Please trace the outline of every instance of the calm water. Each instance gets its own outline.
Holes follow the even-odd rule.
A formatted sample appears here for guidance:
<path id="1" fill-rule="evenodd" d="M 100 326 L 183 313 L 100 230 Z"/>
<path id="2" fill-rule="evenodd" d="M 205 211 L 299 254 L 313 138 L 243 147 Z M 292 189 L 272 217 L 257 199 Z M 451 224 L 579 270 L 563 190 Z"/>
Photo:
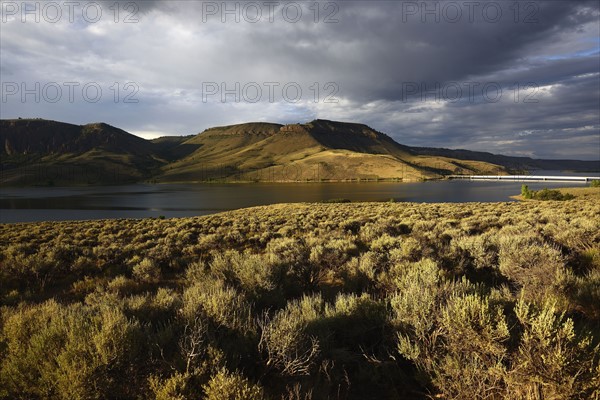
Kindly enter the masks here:
<path id="1" fill-rule="evenodd" d="M 54 220 L 72 220 L 112 218 L 179 217 L 202 215 L 240 208 L 277 203 L 302 202 L 318 202 L 331 199 L 345 198 L 354 201 L 384 201 L 388 200 L 418 202 L 488 202 L 511 201 L 510 196 L 520 193 L 521 183 L 513 182 L 430 181 L 414 183 L 296 183 L 234 184 L 150 185 L 142 184 L 106 187 L 32 188 L 0 188 L 0 223 Z M 582 183 L 530 183 L 529 187 L 534 190 L 544 188 L 586 186 Z"/>

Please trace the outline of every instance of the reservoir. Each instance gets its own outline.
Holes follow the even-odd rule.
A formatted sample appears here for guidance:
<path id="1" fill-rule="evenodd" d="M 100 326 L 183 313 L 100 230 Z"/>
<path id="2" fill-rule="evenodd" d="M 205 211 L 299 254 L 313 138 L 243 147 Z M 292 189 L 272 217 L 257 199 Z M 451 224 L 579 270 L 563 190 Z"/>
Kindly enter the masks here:
<path id="1" fill-rule="evenodd" d="M 0 223 L 121 218 L 174 217 L 185 217 L 203 215 L 247 207 L 280 203 L 309 202 L 319 202 L 337 199 L 347 199 L 354 202 L 365 201 L 428 202 L 496 202 L 515 201 L 509 197 L 520 193 L 521 182 L 495 181 L 444 180 L 409 183 L 384 182 L 336 183 L 269 183 L 227 184 L 221 183 L 199 184 L 137 184 L 117 186 L 0 188 Z M 586 183 L 537 182 L 527 184 L 533 190 L 561 187 L 586 187 Z"/>

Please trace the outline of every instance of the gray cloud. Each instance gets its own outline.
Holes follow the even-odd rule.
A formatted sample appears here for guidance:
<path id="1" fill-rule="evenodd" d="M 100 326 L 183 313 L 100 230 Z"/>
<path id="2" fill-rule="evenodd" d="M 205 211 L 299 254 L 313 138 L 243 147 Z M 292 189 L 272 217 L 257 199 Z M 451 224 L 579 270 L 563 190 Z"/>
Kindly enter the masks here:
<path id="1" fill-rule="evenodd" d="M 54 103 L 28 95 L 23 103 L 19 94 L 8 96 L 2 104 L 1 118 L 36 116 L 79 123 L 102 120 L 139 134 L 190 134 L 212 126 L 248 121 L 301 122 L 319 117 L 368 123 L 405 144 L 468 148 L 508 154 L 555 158 L 571 157 L 590 159 L 600 158 L 600 54 L 598 1 L 480 2 L 470 21 L 467 2 L 427 2 L 427 9 L 438 6 L 439 23 L 430 15 L 411 12 L 424 2 L 320 2 L 317 24 L 312 3 L 281 3 L 273 12 L 273 22 L 268 21 L 267 8 L 261 1 L 263 16 L 257 24 L 246 21 L 255 17 L 247 2 L 228 2 L 227 9 L 240 11 L 238 23 L 233 15 L 206 15 L 211 6 L 223 7 L 223 2 L 174 1 L 137 1 L 137 23 L 124 23 L 127 2 L 119 2 L 119 23 L 114 23 L 114 1 L 100 1 L 103 13 L 99 23 L 89 23 L 78 13 L 73 24 L 65 20 L 21 23 L 18 14 L 2 22 L 0 74 L 3 84 L 25 83 L 29 89 L 55 82 L 64 87 L 65 82 L 79 82 L 71 103 L 64 88 L 62 99 Z M 255 82 L 262 88 L 262 97 L 254 104 L 244 95 L 237 103 L 231 94 L 223 104 L 219 92 L 203 101 L 203 83 L 225 83 L 229 89 Z M 449 88 L 477 83 L 472 100 L 465 91 L 457 102 L 432 101 L 432 87 Z M 287 83 L 296 83 L 303 90 L 298 102 L 285 101 L 281 88 Z M 91 82 L 103 89 L 97 104 L 86 101 L 80 89 Z M 496 102 L 490 102 L 479 89 L 487 84 L 499 84 L 503 96 Z M 540 89 L 535 93 L 523 91 L 517 103 L 514 98 L 514 85 L 533 83 Z M 293 24 L 285 10 L 293 11 L 296 4 L 302 4 L 302 18 Z M 137 84 L 136 103 L 123 102 L 134 90 L 125 83 Z M 267 82 L 278 82 L 273 101 L 269 101 Z M 323 102 L 336 87 L 337 104 Z M 459 21 L 451 21 L 453 6 L 463 13 Z M 413 88 L 423 86 L 429 90 L 426 98 Z M 493 22 L 496 6 L 500 7 L 502 16 Z M 537 103 L 523 102 L 528 93 Z M 322 21 L 329 15 L 338 22 L 328 23 Z M 318 103 L 313 102 L 318 87 Z M 405 98 L 408 88 L 413 96 Z"/>

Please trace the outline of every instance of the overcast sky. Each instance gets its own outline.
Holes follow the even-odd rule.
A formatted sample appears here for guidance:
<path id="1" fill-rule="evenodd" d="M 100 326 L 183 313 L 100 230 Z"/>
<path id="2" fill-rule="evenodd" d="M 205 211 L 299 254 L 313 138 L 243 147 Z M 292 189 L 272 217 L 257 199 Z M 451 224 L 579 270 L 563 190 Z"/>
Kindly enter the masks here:
<path id="1" fill-rule="evenodd" d="M 85 2 L 74 5 L 64 1 L 23 3 L 2 0 L 1 44 L 2 118 L 39 117 L 74 123 L 105 122 L 146 138 L 167 135 L 194 134 L 213 126 L 255 121 L 286 123 L 306 122 L 318 118 L 365 123 L 407 145 L 461 148 L 540 158 L 600 159 L 600 13 L 598 1 L 538 1 L 348 2 L 213 2 L 187 1 Z"/>

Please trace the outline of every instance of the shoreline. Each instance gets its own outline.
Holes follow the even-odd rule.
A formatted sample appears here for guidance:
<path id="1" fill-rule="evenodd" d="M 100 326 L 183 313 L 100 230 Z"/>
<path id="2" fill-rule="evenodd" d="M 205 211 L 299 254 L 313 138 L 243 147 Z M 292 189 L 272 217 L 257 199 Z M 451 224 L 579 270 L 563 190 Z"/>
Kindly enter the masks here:
<path id="1" fill-rule="evenodd" d="M 561 201 L 547 201 L 531 199 L 525 199 L 520 195 L 509 196 L 505 201 L 471 202 L 431 202 L 397 201 L 382 200 L 378 201 L 331 201 L 307 202 L 289 202 L 266 204 L 223 210 L 213 213 L 176 217 L 152 216 L 138 218 L 134 217 L 79 219 L 9 222 L 0 222 L 0 227 L 6 227 L 26 224 L 30 225 L 43 224 L 72 224 L 105 222 L 106 223 L 120 221 L 139 222 L 157 220 L 170 221 L 181 221 L 193 219 L 220 216 L 226 217 L 231 214 L 253 210 L 260 210 L 269 209 L 276 210 L 282 208 L 297 208 L 301 209 L 307 206 L 330 207 L 342 208 L 347 207 L 359 207 L 371 204 L 373 207 L 388 206 L 392 208 L 402 205 L 426 208 L 432 207 L 444 207 L 453 208 L 457 206 L 487 208 L 495 205 L 499 206 L 512 205 L 518 207 L 522 204 L 528 202 L 535 204 L 566 204 L 580 201 L 587 202 L 596 198 L 600 200 L 600 190 L 596 193 L 584 193 L 576 195 L 574 199 Z M 560 190 L 583 189 L 587 188 L 561 188 Z M 337 200 L 346 200 L 344 199 L 333 199 Z"/>

